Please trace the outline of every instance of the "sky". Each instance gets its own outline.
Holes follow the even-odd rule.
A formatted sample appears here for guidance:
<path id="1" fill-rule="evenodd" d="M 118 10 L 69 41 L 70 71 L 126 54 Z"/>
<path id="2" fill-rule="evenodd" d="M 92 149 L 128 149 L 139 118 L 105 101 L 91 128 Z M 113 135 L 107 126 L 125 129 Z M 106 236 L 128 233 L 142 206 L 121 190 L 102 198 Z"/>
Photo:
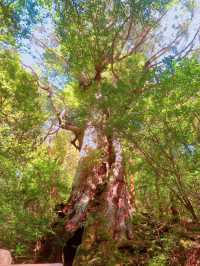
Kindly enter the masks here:
<path id="1" fill-rule="evenodd" d="M 53 23 L 49 17 L 47 17 L 42 23 L 38 23 L 33 27 L 31 35 L 29 39 L 25 39 L 22 41 L 22 45 L 20 49 L 20 55 L 22 63 L 26 66 L 32 68 L 40 75 L 42 71 L 48 78 L 49 83 L 50 82 L 58 88 L 60 87 L 62 88 L 67 81 L 67 77 L 65 77 L 62 75 L 57 75 L 56 72 L 52 72 L 54 71 L 49 72 L 45 66 L 44 61 L 45 63 L 45 48 L 48 47 L 56 47 L 57 45 L 55 38 Z"/>

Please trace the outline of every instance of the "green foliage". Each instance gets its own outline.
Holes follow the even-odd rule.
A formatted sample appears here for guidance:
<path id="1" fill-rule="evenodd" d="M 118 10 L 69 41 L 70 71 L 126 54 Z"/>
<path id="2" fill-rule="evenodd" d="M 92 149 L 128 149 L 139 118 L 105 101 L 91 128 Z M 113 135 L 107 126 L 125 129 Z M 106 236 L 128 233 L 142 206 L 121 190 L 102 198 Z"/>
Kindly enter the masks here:
<path id="1" fill-rule="evenodd" d="M 16 163 L 18 162 L 3 159 L 1 164 L 0 191 L 0 202 L 3 203 L 0 212 L 0 230 L 1 240 L 5 246 L 12 250 L 13 253 L 19 260 L 21 256 L 28 256 L 33 253 L 34 244 L 38 239 L 50 231 L 50 224 L 55 220 L 55 213 L 54 209 L 56 204 L 65 201 L 69 195 L 72 179 L 70 175 L 74 175 L 75 163 L 74 165 L 76 155 L 71 149 L 68 151 L 63 153 L 61 148 L 59 148 L 59 141 L 60 137 L 58 136 L 53 147 L 50 150 L 46 145 L 40 146 L 29 155 L 26 164 Z M 63 158 L 66 157 L 67 161 Z"/>
<path id="2" fill-rule="evenodd" d="M 45 119 L 45 114 L 42 112 L 41 107 L 42 99 L 39 94 L 36 82 L 32 76 L 23 69 L 17 56 L 7 51 L 3 52 L 0 52 L 0 77 L 1 75 L 0 84 L 0 121 L 1 125 L 0 130 L 0 138 L 1 142 L 0 151 L 0 156 L 7 157 L 13 157 L 17 160 L 23 160 L 23 156 L 27 157 L 27 152 L 31 151 L 32 147 L 37 140 L 41 129 L 40 127 Z M 26 150 L 23 148 L 26 147 Z"/>
<path id="3" fill-rule="evenodd" d="M 167 260 L 164 254 L 162 254 L 158 255 L 159 256 L 153 258 L 149 263 L 148 265 L 151 266 L 163 266 L 167 265 Z"/>
<path id="4" fill-rule="evenodd" d="M 62 55 L 62 65 L 64 60 L 69 78 L 88 83 L 98 71 L 106 70 L 108 64 L 112 63 L 112 58 L 123 52 L 124 42 L 125 41 L 124 36 L 129 26 L 129 20 L 136 26 L 134 27 L 140 31 L 150 24 L 153 28 L 159 26 L 155 23 L 157 19 L 156 17 L 164 13 L 168 6 L 173 1 L 169 0 L 159 1 L 161 0 L 149 1 L 107 1 L 103 0 L 93 1 L 53 1 L 42 1 L 43 3 L 48 5 L 56 28 L 56 31 L 60 39 L 59 43 L 55 50 L 58 54 Z M 132 33 L 132 37 L 138 40 L 139 35 L 134 31 Z M 54 59 L 53 64 L 55 68 L 56 63 Z M 49 56 L 50 61 L 52 61 Z"/>
<path id="5" fill-rule="evenodd" d="M 159 81 L 150 90 L 143 94 L 142 102 L 145 104 L 140 105 L 141 120 L 138 120 L 138 130 L 134 130 L 126 125 L 119 130 L 123 130 L 136 153 L 133 156 L 135 166 L 133 170 L 136 172 L 136 182 L 137 186 L 142 186 L 143 193 L 138 192 L 138 196 L 141 198 L 144 192 L 144 200 L 146 203 L 146 197 L 154 198 L 151 206 L 157 208 L 157 204 L 165 202 L 161 209 L 167 209 L 163 206 L 170 206 L 171 202 L 171 193 L 185 209 L 193 216 L 190 204 L 198 211 L 195 186 L 200 186 L 195 177 L 200 170 L 198 156 L 199 158 L 199 107 L 200 103 L 199 98 L 199 91 L 198 87 L 199 81 L 200 66 L 197 60 L 192 59 L 186 59 L 174 65 L 174 73 L 166 71 L 159 77 Z M 138 154 L 141 156 L 139 160 Z"/>
<path id="6" fill-rule="evenodd" d="M 6 51 L 0 53 L 0 127 L 0 200 L 2 207 L 0 211 L 0 236 L 3 245 L 10 249 L 16 257 L 27 256 L 33 252 L 33 243 L 50 230 L 50 224 L 53 220 L 55 216 L 54 209 L 55 205 L 67 199 L 69 193 L 76 163 L 76 153 L 70 148 L 66 150 L 70 136 L 66 135 L 61 132 L 54 139 L 54 143 L 49 148 L 47 144 L 40 145 L 44 129 L 43 128 L 47 117 L 47 113 L 44 109 L 45 103 L 43 96 L 38 90 L 37 82 L 33 77 L 22 68 L 18 56 L 12 53 Z M 63 146 L 65 142 L 67 146 Z M 68 157 L 68 161 L 64 158 Z"/>
<path id="7" fill-rule="evenodd" d="M 50 223 L 54 216 L 53 209 L 54 211 L 55 203 L 60 197 L 54 198 L 55 190 L 64 185 L 58 178 L 60 172 L 58 164 L 56 161 L 49 157 L 47 151 L 43 149 L 32 154 L 32 158 L 23 168 L 19 165 L 13 165 L 9 172 L 1 176 L 0 180 L 1 186 L 0 191 L 1 195 L 0 200 L 3 204 L 0 213 L 0 229 L 1 241 L 12 250 L 14 255 L 18 256 L 25 255 L 29 252 L 31 252 L 32 245 L 39 237 L 48 232 Z"/>
<path id="8" fill-rule="evenodd" d="M 13 248 L 15 247 L 17 253 L 23 252 L 26 239 L 22 245 L 18 244 L 18 239 L 22 239 L 23 233 L 32 239 L 35 234 L 31 229 L 23 227 L 26 223 L 31 224 L 33 217 L 28 215 L 28 211 L 24 205 L 27 200 L 27 195 L 29 195 L 29 201 L 34 195 L 34 187 L 33 180 L 30 183 L 30 178 L 33 179 L 33 173 L 28 173 L 28 167 L 27 163 L 32 159 L 34 150 L 41 130 L 41 126 L 44 121 L 45 116 L 41 111 L 41 100 L 36 83 L 32 76 L 23 69 L 18 58 L 15 54 L 6 51 L 0 53 L 0 104 L 0 144 L 0 170 L 1 174 L 0 181 L 1 198 L 0 200 L 3 204 L 0 215 L 1 225 L 1 240 Z M 29 182 L 33 189 L 29 190 L 26 188 Z"/>
<path id="9" fill-rule="evenodd" d="M 36 23 L 39 19 L 39 5 L 38 1 L 32 0 L 1 0 L 0 5 L 0 45 L 3 44 L 16 44 L 16 38 L 19 42 L 21 38 L 28 37 L 31 31 L 32 27 L 32 25 Z"/>

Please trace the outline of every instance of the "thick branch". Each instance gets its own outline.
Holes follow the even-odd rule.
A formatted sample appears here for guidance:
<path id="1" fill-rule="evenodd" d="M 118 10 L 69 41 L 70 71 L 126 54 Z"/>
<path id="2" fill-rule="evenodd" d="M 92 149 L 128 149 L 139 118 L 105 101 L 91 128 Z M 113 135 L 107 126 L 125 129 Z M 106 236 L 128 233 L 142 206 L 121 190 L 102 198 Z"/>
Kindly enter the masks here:
<path id="1" fill-rule="evenodd" d="M 82 142 L 82 129 L 74 124 L 70 121 L 67 119 L 66 112 L 65 110 L 61 111 L 58 110 L 53 100 L 53 88 L 48 84 L 43 84 L 39 79 L 39 77 L 35 70 L 30 66 L 23 64 L 25 68 L 27 68 L 30 70 L 34 77 L 38 87 L 48 93 L 49 102 L 50 102 L 53 112 L 57 119 L 58 123 L 55 130 L 52 130 L 52 124 L 47 134 L 44 139 L 45 139 L 50 135 L 57 133 L 59 129 L 64 129 L 70 131 L 74 133 L 75 137 L 71 142 L 75 147 L 76 148 L 80 150 L 80 149 Z M 78 140 L 79 144 L 77 145 L 76 143 Z"/>

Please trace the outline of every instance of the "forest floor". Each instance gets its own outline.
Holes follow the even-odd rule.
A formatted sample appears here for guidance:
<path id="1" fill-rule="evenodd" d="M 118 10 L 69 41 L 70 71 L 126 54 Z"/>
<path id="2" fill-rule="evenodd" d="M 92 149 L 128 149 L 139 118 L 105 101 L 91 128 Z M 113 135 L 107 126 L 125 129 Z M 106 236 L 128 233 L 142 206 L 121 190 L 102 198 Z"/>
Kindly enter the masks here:
<path id="1" fill-rule="evenodd" d="M 133 224 L 134 240 L 125 241 L 117 245 L 122 256 L 127 257 L 129 262 L 128 265 L 117 264 L 117 266 L 168 266 L 166 265 L 175 266 L 200 266 L 200 223 L 191 221 L 192 220 L 187 219 L 174 222 L 165 220 L 161 222 L 146 213 L 142 214 L 137 214 L 133 220 Z M 15 263 L 29 263 L 34 262 L 33 258 L 33 254 L 28 254 L 31 256 L 24 261 L 15 258 Z M 45 260 L 44 256 L 41 261 L 37 261 L 37 263 L 52 262 L 52 261 Z M 107 266 L 106 264 L 101 266 Z"/>
<path id="2" fill-rule="evenodd" d="M 200 266 L 200 223 L 191 221 L 192 220 L 187 219 L 176 222 L 168 221 L 170 222 L 159 222 L 157 221 L 149 215 L 137 215 L 133 221 L 133 225 L 135 234 L 133 244 L 130 249 L 126 249 L 126 252 L 131 253 L 133 260 L 133 265 L 164 266 L 168 265 L 175 266 Z"/>

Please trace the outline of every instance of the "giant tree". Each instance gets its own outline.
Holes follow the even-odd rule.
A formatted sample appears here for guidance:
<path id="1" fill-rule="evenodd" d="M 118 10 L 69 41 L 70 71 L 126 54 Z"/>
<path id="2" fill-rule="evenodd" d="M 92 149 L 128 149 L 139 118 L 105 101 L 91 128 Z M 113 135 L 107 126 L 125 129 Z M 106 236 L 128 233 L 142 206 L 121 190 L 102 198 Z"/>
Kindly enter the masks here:
<path id="1" fill-rule="evenodd" d="M 51 7 L 53 23 L 56 35 L 56 44 L 48 48 L 46 53 L 47 65 L 57 73 L 67 76 L 67 84 L 64 89 L 54 92 L 52 86 L 40 83 L 40 87 L 48 92 L 51 108 L 55 116 L 57 123 L 56 127 L 71 131 L 75 134 L 72 143 L 80 152 L 80 158 L 70 197 L 63 211 L 65 215 L 65 231 L 75 235 L 81 233 L 80 228 L 84 227 L 82 242 L 73 265 L 115 265 L 116 261 L 129 264 L 121 258 L 117 251 L 123 241 L 134 237 L 130 223 L 134 210 L 131 201 L 126 178 L 125 163 L 123 152 L 123 127 L 135 131 L 142 129 L 142 116 L 140 109 L 145 109 L 144 93 L 150 93 L 155 86 L 158 74 L 155 69 L 166 54 L 165 62 L 171 62 L 173 58 L 185 56 L 191 48 L 198 34 L 199 29 L 194 33 L 194 37 L 184 45 L 180 44 L 187 29 L 188 22 L 178 27 L 175 35 L 171 34 L 167 43 L 163 38 L 162 31 L 162 22 L 173 1 L 54 1 Z M 106 255 L 112 246 L 112 256 Z"/>

